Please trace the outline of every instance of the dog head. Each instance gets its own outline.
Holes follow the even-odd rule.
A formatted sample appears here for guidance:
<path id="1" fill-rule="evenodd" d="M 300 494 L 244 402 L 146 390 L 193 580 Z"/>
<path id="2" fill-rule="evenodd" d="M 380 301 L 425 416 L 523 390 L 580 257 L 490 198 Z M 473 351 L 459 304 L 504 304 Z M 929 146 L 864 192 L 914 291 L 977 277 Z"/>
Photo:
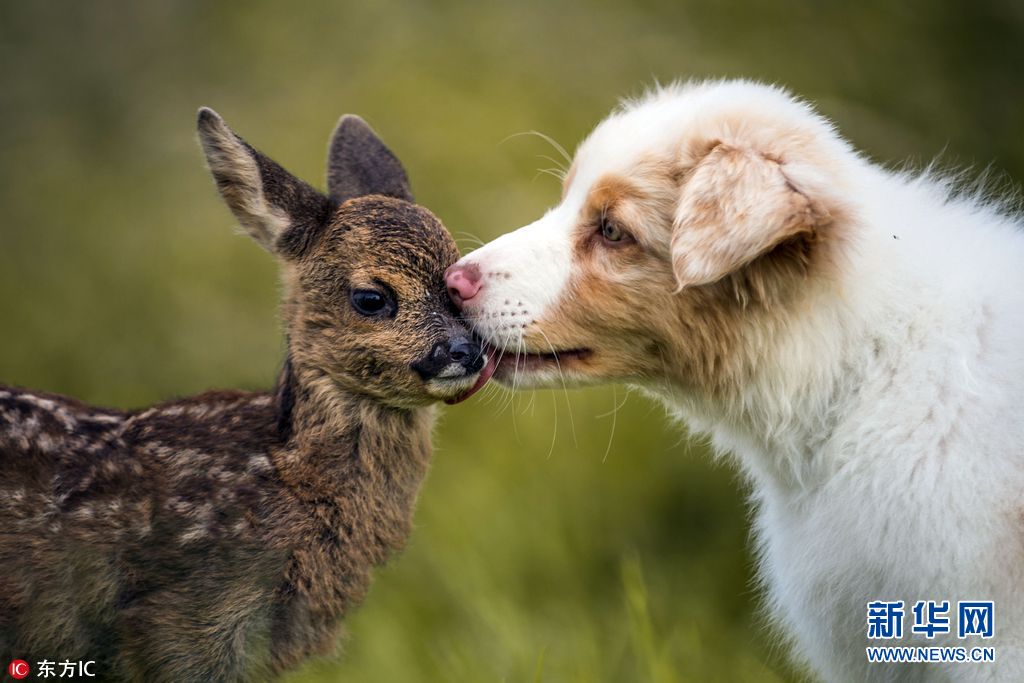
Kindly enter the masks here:
<path id="1" fill-rule="evenodd" d="M 199 114 L 199 136 L 219 191 L 244 229 L 282 263 L 287 290 L 284 314 L 289 340 L 289 363 L 312 380 L 324 379 L 329 387 L 369 396 L 389 404 L 411 408 L 438 400 L 453 401 L 464 397 L 487 379 L 481 375 L 486 359 L 445 294 L 444 270 L 458 258 L 457 246 L 442 225 L 428 210 L 414 203 L 403 166 L 366 123 L 354 115 L 341 118 L 329 146 L 327 195 L 321 194 L 236 136 L 214 111 L 202 108 Z"/>
<path id="2" fill-rule="evenodd" d="M 627 105 L 600 124 L 580 146 L 565 179 L 561 203 L 537 221 L 497 239 L 460 260 L 447 274 L 448 291 L 478 332 L 502 356 L 495 378 L 521 386 L 659 380 L 667 373 L 702 386 L 736 381 L 736 374 L 756 360 L 758 339 L 751 335 L 751 321 L 772 316 L 808 286 L 809 280 L 827 273 L 837 239 L 833 226 L 843 219 L 843 162 L 854 154 L 822 118 L 778 89 L 742 81 L 671 87 Z"/>

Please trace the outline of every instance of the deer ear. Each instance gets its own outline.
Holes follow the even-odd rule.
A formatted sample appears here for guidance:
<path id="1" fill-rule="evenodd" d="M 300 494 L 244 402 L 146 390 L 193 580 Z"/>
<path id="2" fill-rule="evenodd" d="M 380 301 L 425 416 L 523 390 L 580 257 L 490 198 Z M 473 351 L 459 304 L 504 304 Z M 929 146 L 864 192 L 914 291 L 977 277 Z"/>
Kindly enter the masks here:
<path id="1" fill-rule="evenodd" d="M 256 150 L 234 133 L 216 112 L 206 107 L 199 109 L 197 128 L 207 162 L 221 195 L 242 226 L 259 244 L 272 253 L 282 253 L 282 237 L 287 234 L 289 243 L 299 241 L 295 239 L 297 235 L 313 232 L 328 221 L 331 210 L 330 201 L 323 195 Z"/>
<path id="2" fill-rule="evenodd" d="M 401 163 L 367 123 L 358 116 L 349 114 L 340 119 L 329 144 L 327 167 L 327 180 L 328 194 L 331 200 L 340 203 L 355 197 L 374 194 L 385 195 L 412 202 L 413 198 L 406 173 Z"/>
<path id="3" fill-rule="evenodd" d="M 676 211 L 671 246 L 673 267 L 679 288 L 711 283 L 740 268 L 784 242 L 801 234 L 809 235 L 830 220 L 828 211 L 795 186 L 780 163 L 754 150 L 717 143 L 700 161 L 684 181 Z"/>

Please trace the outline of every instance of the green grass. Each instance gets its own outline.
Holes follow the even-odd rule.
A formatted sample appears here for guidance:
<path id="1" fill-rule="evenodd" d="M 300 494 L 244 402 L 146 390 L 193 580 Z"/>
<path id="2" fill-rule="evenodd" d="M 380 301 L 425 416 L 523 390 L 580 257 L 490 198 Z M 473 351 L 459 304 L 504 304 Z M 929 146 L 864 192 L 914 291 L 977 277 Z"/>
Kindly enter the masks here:
<path id="1" fill-rule="evenodd" d="M 236 130 L 297 174 L 314 181 L 322 177 L 326 140 L 339 114 L 351 111 L 367 117 L 406 163 L 419 200 L 439 214 L 465 248 L 533 220 L 559 197 L 557 182 L 536 173 L 552 150 L 542 139 L 514 134 L 539 129 L 571 149 L 621 96 L 671 78 L 740 75 L 785 83 L 818 104 L 859 147 L 880 160 L 925 162 L 944 149 L 947 162 L 989 164 L 1017 179 L 1024 173 L 1022 12 L 1012 2 L 962 3 L 951 0 L 849 3 L 670 0 L 485 3 L 394 0 L 363 4 L 323 0 L 287 6 L 266 0 L 234 5 L 196 1 L 131 3 L 101 0 L 87 3 L 6 3 L 0 9 L 0 381 L 68 393 L 96 403 L 135 406 L 212 387 L 267 388 L 282 358 L 275 322 L 277 281 L 271 258 L 236 234 L 203 166 L 194 135 L 194 110 L 214 106 Z M 729 466 L 714 463 L 651 403 L 624 390 L 525 393 L 510 403 L 494 390 L 446 412 L 436 435 L 435 465 L 421 495 L 412 543 L 377 576 L 365 605 L 351 616 L 342 659 L 310 663 L 289 681 L 441 682 L 768 681 L 794 678 L 773 638 L 759 626 L 742 486 Z"/>

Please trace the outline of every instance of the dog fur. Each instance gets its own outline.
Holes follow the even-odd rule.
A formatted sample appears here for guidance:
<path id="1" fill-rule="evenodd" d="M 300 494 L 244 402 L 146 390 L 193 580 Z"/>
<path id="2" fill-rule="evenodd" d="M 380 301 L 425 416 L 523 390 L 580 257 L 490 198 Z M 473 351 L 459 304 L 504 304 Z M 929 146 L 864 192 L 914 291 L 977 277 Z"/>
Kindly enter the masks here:
<path id="1" fill-rule="evenodd" d="M 622 105 L 580 145 L 566 178 L 562 202 L 534 223 L 503 236 L 465 257 L 449 271 L 449 285 L 472 280 L 473 289 L 452 292 L 480 336 L 504 353 L 494 377 L 521 388 L 625 381 L 662 400 L 671 412 L 737 463 L 751 489 L 759 570 L 770 614 L 793 642 L 795 655 L 826 680 L 1024 680 L 1024 285 L 1024 235 L 1018 218 L 938 177 L 888 171 L 857 153 L 821 115 L 780 89 L 740 80 L 674 85 Z M 910 607 L 917 600 L 950 600 L 978 600 L 995 600 L 995 638 L 983 642 L 958 641 L 954 633 L 928 640 L 910 633 Z M 868 664 L 866 645 L 994 645 L 994 664 Z M 891 643 L 867 641 L 866 602 L 904 599 L 908 617 L 903 640 Z"/>

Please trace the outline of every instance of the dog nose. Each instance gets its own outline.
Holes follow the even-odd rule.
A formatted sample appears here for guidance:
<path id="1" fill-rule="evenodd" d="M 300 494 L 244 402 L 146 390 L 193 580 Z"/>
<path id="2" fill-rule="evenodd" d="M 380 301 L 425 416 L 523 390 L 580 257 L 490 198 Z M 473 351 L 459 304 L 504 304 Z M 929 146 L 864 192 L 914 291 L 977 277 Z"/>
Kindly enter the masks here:
<path id="1" fill-rule="evenodd" d="M 464 265 L 456 264 L 448 268 L 445 274 L 445 278 L 449 295 L 452 300 L 456 305 L 461 307 L 464 302 L 473 298 L 481 289 L 482 280 L 479 268 L 476 264 L 470 263 Z"/>
<path id="2" fill-rule="evenodd" d="M 449 356 L 452 361 L 458 363 L 464 367 L 466 371 L 470 374 L 480 371 L 483 367 L 485 362 L 480 345 L 474 341 L 466 338 L 458 338 L 454 340 L 449 348 Z"/>

